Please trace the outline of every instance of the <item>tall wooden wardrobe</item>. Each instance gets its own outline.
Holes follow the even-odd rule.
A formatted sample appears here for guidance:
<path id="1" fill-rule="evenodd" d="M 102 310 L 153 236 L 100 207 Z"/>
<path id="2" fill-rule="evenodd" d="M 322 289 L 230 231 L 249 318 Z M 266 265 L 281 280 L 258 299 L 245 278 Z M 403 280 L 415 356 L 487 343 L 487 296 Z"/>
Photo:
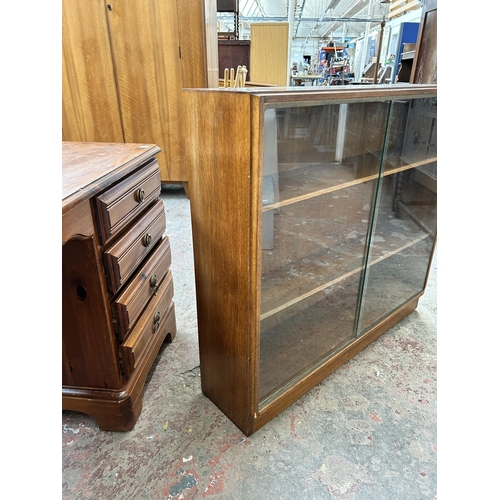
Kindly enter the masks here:
<path id="1" fill-rule="evenodd" d="M 163 150 L 157 155 L 162 182 L 183 182 L 187 188 L 188 174 L 184 159 L 185 145 L 182 100 L 182 88 L 194 88 L 218 86 L 217 74 L 211 68 L 218 68 L 218 61 L 212 62 L 209 49 L 211 33 L 216 41 L 215 20 L 213 29 L 209 27 L 209 21 L 216 18 L 215 6 L 208 0 L 193 0 L 189 2 L 173 0 L 62 0 L 62 140 L 71 141 L 155 143 Z"/>

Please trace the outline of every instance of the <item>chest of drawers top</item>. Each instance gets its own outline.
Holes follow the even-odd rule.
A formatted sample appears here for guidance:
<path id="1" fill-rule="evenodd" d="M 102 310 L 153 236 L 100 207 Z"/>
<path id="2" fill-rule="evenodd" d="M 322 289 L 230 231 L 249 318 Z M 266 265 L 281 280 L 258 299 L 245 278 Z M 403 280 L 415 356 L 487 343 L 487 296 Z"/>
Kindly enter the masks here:
<path id="1" fill-rule="evenodd" d="M 150 144 L 126 143 L 91 143 L 62 141 L 62 214 L 67 213 L 77 205 L 89 199 L 150 160 L 161 151 L 158 146 Z"/>

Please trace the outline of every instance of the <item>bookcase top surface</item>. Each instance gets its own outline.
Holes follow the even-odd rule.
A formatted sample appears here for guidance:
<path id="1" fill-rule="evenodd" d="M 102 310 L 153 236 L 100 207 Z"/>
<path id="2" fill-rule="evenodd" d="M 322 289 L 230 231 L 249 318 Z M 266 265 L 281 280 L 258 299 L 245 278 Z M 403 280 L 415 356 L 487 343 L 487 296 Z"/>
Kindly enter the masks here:
<path id="1" fill-rule="evenodd" d="M 287 102 L 312 102 L 317 101 L 322 102 L 332 100 L 371 100 L 428 97 L 437 96 L 437 84 L 416 84 L 402 83 L 400 84 L 357 85 L 335 86 L 287 87 L 263 87 L 203 89 L 184 89 L 185 92 L 207 92 L 228 93 L 247 94 L 260 98 L 267 104 Z"/>

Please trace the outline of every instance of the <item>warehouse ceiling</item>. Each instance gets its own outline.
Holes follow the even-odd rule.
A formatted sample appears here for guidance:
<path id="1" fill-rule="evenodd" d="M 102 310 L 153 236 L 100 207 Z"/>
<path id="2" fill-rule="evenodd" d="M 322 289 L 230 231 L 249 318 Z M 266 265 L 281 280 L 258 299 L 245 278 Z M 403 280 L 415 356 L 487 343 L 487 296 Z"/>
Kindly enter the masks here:
<path id="1" fill-rule="evenodd" d="M 405 4 L 409 8 L 419 8 L 422 1 L 414 0 L 239 0 L 239 23 L 240 39 L 249 38 L 250 23 L 262 21 L 290 21 L 289 13 L 293 8 L 293 30 L 292 39 L 304 43 L 309 39 L 321 39 L 327 41 L 340 38 L 349 39 L 361 36 L 364 32 L 368 22 L 379 23 L 384 19 L 390 18 L 390 10 L 403 9 Z"/>

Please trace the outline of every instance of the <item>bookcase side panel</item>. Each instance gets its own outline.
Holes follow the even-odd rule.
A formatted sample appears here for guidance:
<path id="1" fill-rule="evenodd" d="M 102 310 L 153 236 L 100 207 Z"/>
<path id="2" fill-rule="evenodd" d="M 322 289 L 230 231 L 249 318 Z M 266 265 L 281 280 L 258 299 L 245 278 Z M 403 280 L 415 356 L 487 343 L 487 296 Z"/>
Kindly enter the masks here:
<path id="1" fill-rule="evenodd" d="M 251 424 L 250 405 L 252 394 L 251 365 L 255 358 L 248 341 L 256 335 L 250 329 L 256 322 L 251 319 L 252 309 L 249 305 L 253 299 L 251 292 L 250 254 L 252 222 L 251 205 L 251 148 L 250 97 L 246 94 L 185 91 L 189 131 L 187 135 L 192 189 L 190 193 L 192 220 L 201 373 L 203 393 L 208 397 L 242 430 L 249 433 Z"/>

